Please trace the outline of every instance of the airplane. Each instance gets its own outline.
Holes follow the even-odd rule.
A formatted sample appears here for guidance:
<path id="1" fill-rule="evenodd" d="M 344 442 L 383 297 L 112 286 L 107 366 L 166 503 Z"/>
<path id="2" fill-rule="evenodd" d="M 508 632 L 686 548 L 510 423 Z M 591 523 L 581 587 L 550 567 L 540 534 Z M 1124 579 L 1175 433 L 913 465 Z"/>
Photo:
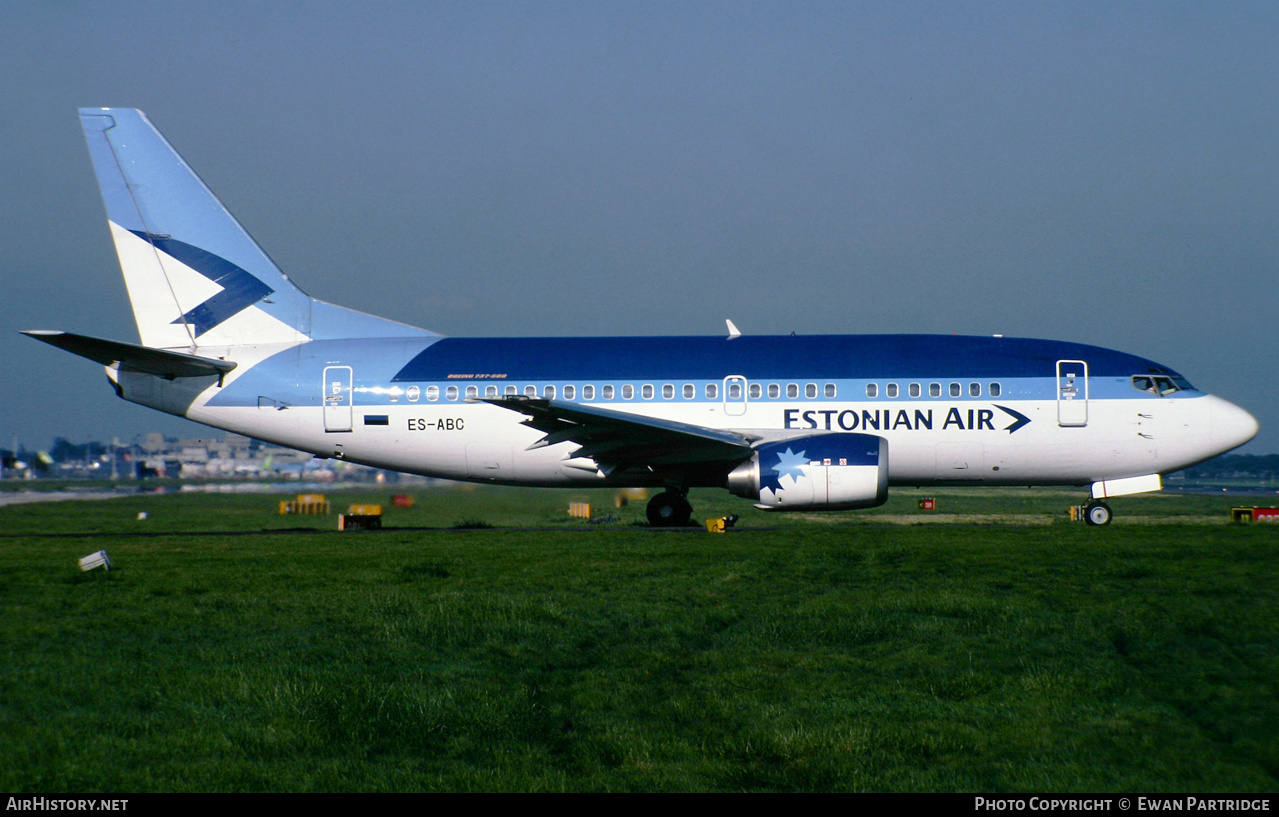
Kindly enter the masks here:
<path id="1" fill-rule="evenodd" d="M 1087 486 L 1085 520 L 1103 526 L 1113 519 L 1106 498 L 1162 489 L 1162 476 L 1238 447 L 1256 435 L 1259 423 L 1246 410 L 1193 387 L 1180 373 L 1148 359 L 1095 346 L 1042 339 L 948 335 L 750 336 L 728 323 L 727 337 L 452 338 L 308 297 L 285 276 L 140 111 L 126 108 L 84 108 L 80 116 L 141 342 L 112 341 L 60 331 L 28 330 L 29 336 L 102 364 L 118 397 L 203 424 L 330 458 L 427 476 L 494 484 L 583 488 L 613 486 L 662 489 L 646 506 L 652 526 L 687 526 L 692 515 L 689 488 L 722 487 L 768 510 L 846 510 L 880 506 L 893 486 Z"/>

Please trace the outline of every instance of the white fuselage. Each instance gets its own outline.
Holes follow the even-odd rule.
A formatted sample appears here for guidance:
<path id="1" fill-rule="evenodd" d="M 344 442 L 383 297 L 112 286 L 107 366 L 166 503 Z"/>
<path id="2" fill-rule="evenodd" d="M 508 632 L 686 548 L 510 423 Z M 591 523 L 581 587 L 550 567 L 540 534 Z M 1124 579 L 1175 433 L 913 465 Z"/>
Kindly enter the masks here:
<path id="1" fill-rule="evenodd" d="M 1192 391 L 1154 398 L 1134 392 L 1133 398 L 1088 399 L 1086 414 L 1063 424 L 1060 400 L 1019 399 L 1010 395 L 972 399 L 909 397 L 903 385 L 897 398 L 841 399 L 837 395 L 866 389 L 835 381 L 836 397 L 787 398 L 780 383 L 780 399 L 750 398 L 750 382 L 741 381 L 742 400 L 706 399 L 705 383 L 695 384 L 690 400 L 682 382 L 652 383 L 651 399 L 638 384 L 630 400 L 621 400 L 622 385 L 614 387 L 615 400 L 599 400 L 603 384 L 574 384 L 571 393 L 580 398 L 585 385 L 595 385 L 595 400 L 566 401 L 706 428 L 735 431 L 751 439 L 774 441 L 833 431 L 878 435 L 888 441 L 890 483 L 901 485 L 951 484 L 1080 484 L 1177 470 L 1226 450 L 1255 433 L 1255 421 L 1247 413 L 1220 398 Z M 518 412 L 481 402 L 468 402 L 462 388 L 449 400 L 444 385 L 428 400 L 429 385 L 347 385 L 349 401 L 335 427 L 331 406 L 297 404 L 263 395 L 256 405 L 218 406 L 210 401 L 223 387 L 211 382 L 193 396 L 189 384 L 126 374 L 117 376 L 127 399 L 180 414 L 201 423 L 317 454 L 398 471 L 452 479 L 543 486 L 660 484 L 663 477 L 635 472 L 610 476 L 571 455 L 580 446 L 572 440 L 535 448 L 543 433 L 526 425 Z M 165 393 L 184 391 L 176 399 L 164 400 Z M 563 401 L 566 392 L 562 381 L 556 392 Z M 546 385 L 531 384 L 540 396 Z"/>

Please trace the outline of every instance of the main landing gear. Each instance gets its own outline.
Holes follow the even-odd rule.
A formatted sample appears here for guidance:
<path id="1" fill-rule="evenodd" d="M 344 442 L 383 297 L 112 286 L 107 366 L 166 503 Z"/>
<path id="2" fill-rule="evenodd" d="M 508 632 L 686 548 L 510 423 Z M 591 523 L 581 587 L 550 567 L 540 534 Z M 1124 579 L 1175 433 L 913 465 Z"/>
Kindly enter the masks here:
<path id="1" fill-rule="evenodd" d="M 1109 506 L 1105 503 L 1099 500 L 1091 500 L 1084 505 L 1084 519 L 1087 524 L 1093 526 L 1102 526 L 1107 525 L 1111 522 L 1113 515 Z"/>
<path id="2" fill-rule="evenodd" d="M 692 514 L 692 508 L 684 493 L 672 491 L 664 491 L 651 499 L 647 506 L 646 512 L 649 523 L 654 527 L 680 527 L 689 525 Z"/>

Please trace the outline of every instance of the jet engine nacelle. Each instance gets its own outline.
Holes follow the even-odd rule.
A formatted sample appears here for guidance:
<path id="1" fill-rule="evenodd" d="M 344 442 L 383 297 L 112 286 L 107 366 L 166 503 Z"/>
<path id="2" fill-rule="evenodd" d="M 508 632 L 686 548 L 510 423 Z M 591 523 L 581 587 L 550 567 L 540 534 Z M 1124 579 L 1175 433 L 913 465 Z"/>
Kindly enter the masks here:
<path id="1" fill-rule="evenodd" d="M 874 435 L 847 433 L 834 433 L 807 436 L 760 444 L 752 458 L 728 474 L 727 487 L 735 495 L 759 500 L 757 507 L 769 510 L 847 510 L 879 506 L 887 500 L 888 470 L 888 440 Z"/>

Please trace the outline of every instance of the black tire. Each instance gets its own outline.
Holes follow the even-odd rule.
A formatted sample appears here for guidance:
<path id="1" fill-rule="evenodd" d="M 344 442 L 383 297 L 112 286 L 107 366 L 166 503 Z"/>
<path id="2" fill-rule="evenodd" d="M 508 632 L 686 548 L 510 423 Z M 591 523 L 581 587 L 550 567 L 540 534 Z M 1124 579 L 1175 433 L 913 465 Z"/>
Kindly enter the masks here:
<path id="1" fill-rule="evenodd" d="M 1085 520 L 1088 525 L 1097 526 L 1104 526 L 1109 524 L 1113 517 L 1111 509 L 1103 502 L 1090 502 L 1085 507 Z"/>
<path id="2" fill-rule="evenodd" d="M 650 525 L 654 527 L 675 527 L 688 525 L 692 514 L 692 507 L 683 495 L 667 491 L 657 495 L 648 503 L 646 514 Z"/>

